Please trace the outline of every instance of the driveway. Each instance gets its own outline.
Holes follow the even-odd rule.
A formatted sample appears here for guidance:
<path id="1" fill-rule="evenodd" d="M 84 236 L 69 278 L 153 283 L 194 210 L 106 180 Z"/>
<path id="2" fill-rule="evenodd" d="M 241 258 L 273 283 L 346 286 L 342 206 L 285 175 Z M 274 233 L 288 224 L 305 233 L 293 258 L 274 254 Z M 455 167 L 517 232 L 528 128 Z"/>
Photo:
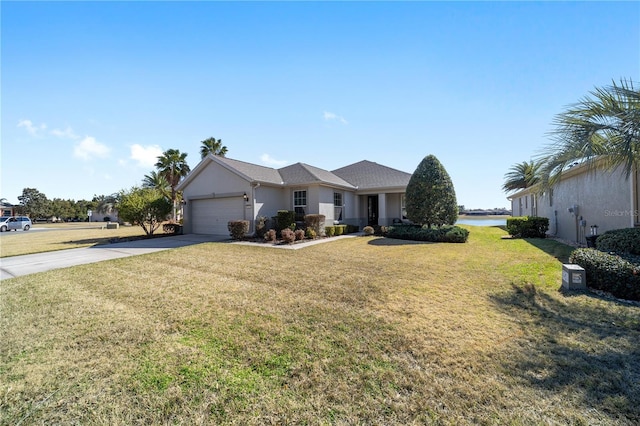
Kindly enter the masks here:
<path id="1" fill-rule="evenodd" d="M 175 236 L 93 246 L 89 247 L 10 257 L 0 258 L 0 280 L 61 268 L 144 254 L 208 242 L 215 242 L 230 241 L 230 236 L 188 234 Z"/>

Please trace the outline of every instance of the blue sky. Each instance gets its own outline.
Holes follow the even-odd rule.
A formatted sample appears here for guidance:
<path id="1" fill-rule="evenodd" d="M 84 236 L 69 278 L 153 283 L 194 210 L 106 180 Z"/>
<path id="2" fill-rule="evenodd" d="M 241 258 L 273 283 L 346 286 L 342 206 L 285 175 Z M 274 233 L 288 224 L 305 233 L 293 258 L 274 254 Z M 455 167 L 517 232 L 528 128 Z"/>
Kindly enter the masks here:
<path id="1" fill-rule="evenodd" d="M 474 209 L 509 206 L 500 188 L 509 166 L 532 158 L 546 145 L 554 116 L 595 88 L 626 77 L 640 82 L 640 2 L 375 2 L 325 3 L 291 2 L 228 3 L 210 2 L 1 2 L 1 149 L 0 196 L 16 204 L 24 187 L 37 188 L 49 198 L 89 199 L 139 185 L 162 151 L 171 148 L 186 152 L 191 169 L 198 164 L 200 142 L 209 137 L 222 139 L 230 158 L 275 167 L 300 162 L 331 170 L 365 159 L 412 173 L 425 155 L 434 154 L 447 169 L 455 185 L 458 203 Z"/>

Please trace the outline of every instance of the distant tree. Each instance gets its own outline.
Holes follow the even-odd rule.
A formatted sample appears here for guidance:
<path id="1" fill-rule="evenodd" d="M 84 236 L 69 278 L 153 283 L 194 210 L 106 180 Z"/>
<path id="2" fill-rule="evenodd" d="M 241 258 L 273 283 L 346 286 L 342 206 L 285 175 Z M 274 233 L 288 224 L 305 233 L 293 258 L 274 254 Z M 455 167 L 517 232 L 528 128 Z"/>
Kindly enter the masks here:
<path id="1" fill-rule="evenodd" d="M 119 195 L 120 200 L 118 210 L 120 219 L 141 226 L 148 236 L 154 235 L 153 233 L 169 215 L 172 209 L 171 202 L 156 189 L 135 187 L 128 191 L 122 191 Z"/>
<path id="2" fill-rule="evenodd" d="M 636 88 L 631 80 L 621 80 L 619 84 L 614 81 L 612 85 L 596 89 L 590 93 L 591 97 L 585 97 L 554 118 L 555 129 L 550 133 L 554 142 L 545 148 L 541 158 L 544 164 L 542 177 L 545 184 L 556 182 L 567 167 L 577 162 L 585 162 L 592 165 L 594 160 L 602 159 L 610 170 L 622 165 L 628 179 L 633 169 L 640 167 L 640 90 Z"/>
<path id="3" fill-rule="evenodd" d="M 207 155 L 211 154 L 224 157 L 228 151 L 227 147 L 222 145 L 222 140 L 220 139 L 216 140 L 216 139 L 212 137 L 201 141 L 201 146 L 200 150 L 201 158 L 204 159 Z"/>
<path id="4" fill-rule="evenodd" d="M 504 175 L 505 182 L 502 187 L 503 191 L 509 192 L 530 187 L 540 182 L 540 171 L 542 164 L 538 161 L 533 161 L 529 162 L 525 161 L 524 162 L 514 165 L 510 168 L 508 173 Z"/>
<path id="5" fill-rule="evenodd" d="M 180 181 L 184 177 L 189 173 L 190 169 L 186 161 L 187 153 L 182 153 L 178 150 L 174 149 L 169 149 L 160 156 L 158 157 L 158 161 L 155 165 L 159 174 L 163 176 L 167 181 L 171 189 L 171 200 L 173 208 L 172 216 L 174 221 L 176 220 L 176 204 L 178 198 L 176 188 Z"/>
<path id="6" fill-rule="evenodd" d="M 120 194 L 118 193 L 107 195 L 94 195 L 93 201 L 95 204 L 95 212 L 102 214 L 112 214 L 118 207 L 119 200 Z"/>
<path id="7" fill-rule="evenodd" d="M 429 227 L 455 224 L 458 216 L 457 203 L 454 187 L 450 177 L 443 166 L 435 156 L 429 155 L 422 160 L 412 175 L 406 189 L 406 204 L 407 218 L 413 222 Z"/>
<path id="8" fill-rule="evenodd" d="M 144 176 L 142 183 L 142 188 L 153 188 L 158 190 L 169 200 L 171 196 L 171 188 L 168 182 L 164 176 L 156 171 L 151 171 L 149 174 Z"/>
<path id="9" fill-rule="evenodd" d="M 67 220 L 76 216 L 76 202 L 70 199 L 66 199 L 54 198 L 51 202 L 51 214 L 57 218 L 59 218 L 63 220 Z"/>
<path id="10" fill-rule="evenodd" d="M 21 196 L 17 196 L 21 205 L 23 214 L 24 214 L 33 218 L 48 218 L 51 214 L 51 205 L 45 194 L 34 188 L 24 188 Z"/>

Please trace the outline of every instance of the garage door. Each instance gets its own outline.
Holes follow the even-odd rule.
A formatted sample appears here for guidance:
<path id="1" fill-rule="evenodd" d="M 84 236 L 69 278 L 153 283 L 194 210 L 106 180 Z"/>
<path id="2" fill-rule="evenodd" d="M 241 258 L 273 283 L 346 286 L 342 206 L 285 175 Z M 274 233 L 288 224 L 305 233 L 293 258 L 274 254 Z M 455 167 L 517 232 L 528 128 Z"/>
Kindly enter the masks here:
<path id="1" fill-rule="evenodd" d="M 192 212 L 191 216 L 192 224 L 192 232 L 196 234 L 229 235 L 228 226 L 228 222 L 234 220 L 240 220 L 244 219 L 243 214 L 244 202 L 241 197 L 228 198 L 197 200 L 192 200 Z"/>

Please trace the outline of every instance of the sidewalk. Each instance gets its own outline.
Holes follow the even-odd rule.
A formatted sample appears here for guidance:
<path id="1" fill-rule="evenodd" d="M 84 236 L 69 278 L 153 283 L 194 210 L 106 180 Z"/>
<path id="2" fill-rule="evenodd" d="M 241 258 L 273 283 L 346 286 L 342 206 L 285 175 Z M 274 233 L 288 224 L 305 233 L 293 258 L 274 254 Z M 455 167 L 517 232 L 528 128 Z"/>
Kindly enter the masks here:
<path id="1" fill-rule="evenodd" d="M 0 280 L 62 268 L 149 253 L 208 242 L 219 242 L 231 240 L 228 236 L 203 235 L 189 234 L 168 237 L 109 244 L 88 247 L 10 257 L 0 258 Z"/>

